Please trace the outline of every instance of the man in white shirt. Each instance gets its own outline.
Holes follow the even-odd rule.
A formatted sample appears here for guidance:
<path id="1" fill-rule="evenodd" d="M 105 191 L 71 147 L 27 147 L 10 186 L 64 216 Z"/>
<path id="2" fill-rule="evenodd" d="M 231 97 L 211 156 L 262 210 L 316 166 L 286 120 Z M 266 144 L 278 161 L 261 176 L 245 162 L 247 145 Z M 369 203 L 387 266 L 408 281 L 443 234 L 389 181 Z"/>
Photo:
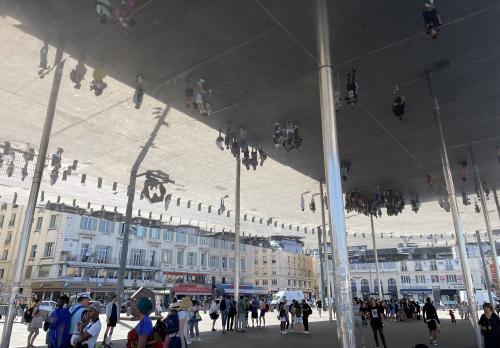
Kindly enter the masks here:
<path id="1" fill-rule="evenodd" d="M 88 308 L 88 314 L 90 321 L 85 327 L 82 334 L 76 343 L 83 343 L 87 344 L 88 348 L 95 348 L 96 346 L 97 340 L 101 330 L 101 324 L 99 320 L 99 306 L 96 302 Z"/>

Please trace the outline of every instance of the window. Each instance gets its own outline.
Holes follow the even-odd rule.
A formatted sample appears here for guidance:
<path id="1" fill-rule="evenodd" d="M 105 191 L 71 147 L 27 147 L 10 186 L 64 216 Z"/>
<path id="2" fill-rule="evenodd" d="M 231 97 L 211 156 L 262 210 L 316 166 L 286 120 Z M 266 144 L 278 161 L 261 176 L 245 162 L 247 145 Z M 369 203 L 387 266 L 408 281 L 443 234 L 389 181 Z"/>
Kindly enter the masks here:
<path id="1" fill-rule="evenodd" d="M 7 226 L 12 227 L 15 225 L 16 215 L 17 214 L 12 214 L 10 218 L 9 225 Z"/>
<path id="2" fill-rule="evenodd" d="M 0 228 L 2 228 L 4 223 L 4 219 L 5 217 L 4 215 L 0 215 Z"/>
<path id="3" fill-rule="evenodd" d="M 211 255 L 210 258 L 210 267 L 214 268 L 218 268 L 219 266 L 219 257 L 215 255 Z"/>
<path id="4" fill-rule="evenodd" d="M 276 264 L 276 255 L 272 255 L 271 259 L 271 263 L 274 264 Z"/>
<path id="5" fill-rule="evenodd" d="M 220 243 L 218 239 L 214 238 L 212 238 L 210 242 L 210 246 L 213 248 L 220 248 Z"/>
<path id="6" fill-rule="evenodd" d="M 184 250 L 179 250 L 181 249 L 177 250 L 177 265 L 182 266 L 184 263 Z"/>
<path id="7" fill-rule="evenodd" d="M 177 243 L 186 243 L 186 234 L 183 232 L 178 231 L 177 233 L 176 231 L 176 235 L 175 240 Z"/>
<path id="8" fill-rule="evenodd" d="M 418 283 L 425 284 L 426 282 L 425 275 L 416 275 L 415 277 L 416 283 Z"/>
<path id="9" fill-rule="evenodd" d="M 168 249 L 163 249 L 162 252 L 162 262 L 167 264 L 170 265 L 172 264 L 173 252 L 172 250 Z"/>
<path id="10" fill-rule="evenodd" d="M 448 272 L 449 271 L 453 270 L 453 266 L 452 261 L 451 259 L 446 259 L 445 262 L 445 268 Z"/>
<path id="11" fill-rule="evenodd" d="M 111 255 L 111 247 L 107 246 L 97 245 L 96 248 L 96 262 L 99 263 L 108 263 Z"/>
<path id="12" fill-rule="evenodd" d="M 8 249 L 4 249 L 3 252 L 1 259 L 2 260 L 7 260 L 8 256 L 8 251 L 9 251 Z"/>
<path id="13" fill-rule="evenodd" d="M 269 285 L 268 284 L 268 280 L 267 279 L 263 279 L 262 281 L 262 285 L 265 286 Z"/>
<path id="14" fill-rule="evenodd" d="M 43 221 L 43 217 L 38 217 L 36 222 L 35 231 L 40 231 L 42 228 Z"/>
<path id="15" fill-rule="evenodd" d="M 141 226 L 142 225 L 137 225 L 136 228 L 136 237 L 138 238 L 142 238 L 146 236 L 147 234 L 147 227 Z"/>
<path id="16" fill-rule="evenodd" d="M 88 243 L 82 243 L 81 252 L 80 257 L 81 255 L 81 260 L 84 262 L 88 262 L 90 257 L 90 244 Z"/>
<path id="17" fill-rule="evenodd" d="M 49 229 L 56 229 L 57 227 L 57 215 L 51 215 L 49 225 Z"/>
<path id="18" fill-rule="evenodd" d="M 12 231 L 9 231 L 6 238 L 4 242 L 4 246 L 6 246 L 10 245 L 10 244 L 12 237 Z"/>
<path id="19" fill-rule="evenodd" d="M 222 268 L 226 270 L 227 270 L 228 267 L 227 258 L 228 257 L 224 256 L 222 258 Z"/>
<path id="20" fill-rule="evenodd" d="M 38 277 L 43 278 L 48 278 L 50 273 L 50 270 L 51 266 L 49 265 L 42 265 L 44 266 L 39 266 L 38 273 Z"/>
<path id="21" fill-rule="evenodd" d="M 206 252 L 203 252 L 199 255 L 201 256 L 200 259 L 200 263 L 203 269 L 206 269 L 207 265 L 207 258 L 208 254 Z"/>
<path id="22" fill-rule="evenodd" d="M 263 262 L 262 262 L 265 266 L 267 263 L 267 256 L 263 256 L 262 258 Z"/>
<path id="23" fill-rule="evenodd" d="M 25 275 L 25 279 L 31 279 L 32 273 L 32 266 L 27 266 L 26 268 Z"/>
<path id="24" fill-rule="evenodd" d="M 145 254 L 144 250 L 140 249 L 131 249 L 131 265 L 134 266 L 142 266 L 144 262 Z"/>
<path id="25" fill-rule="evenodd" d="M 160 230 L 157 228 L 153 228 L 153 226 L 150 230 L 150 238 L 154 240 L 159 240 L 160 238 Z"/>
<path id="26" fill-rule="evenodd" d="M 34 259 L 36 256 L 37 249 L 37 245 L 32 245 L 31 250 L 29 256 L 30 259 Z"/>
<path id="27" fill-rule="evenodd" d="M 410 276 L 404 275 L 406 276 L 401 276 L 401 282 L 404 284 L 409 284 L 411 283 L 411 279 Z"/>
<path id="28" fill-rule="evenodd" d="M 407 271 L 407 266 L 406 261 L 401 261 L 401 271 Z"/>
<path id="29" fill-rule="evenodd" d="M 97 227 L 97 220 L 93 218 L 85 216 L 82 216 L 80 222 L 80 229 L 83 230 L 92 231 L 96 231 Z"/>
<path id="30" fill-rule="evenodd" d="M 234 257 L 230 257 L 229 260 L 229 268 L 231 269 L 235 269 L 235 259 Z"/>
<path id="31" fill-rule="evenodd" d="M 446 274 L 446 282 L 449 283 L 455 283 L 457 282 L 456 275 L 452 274 L 448 274 L 447 276 Z"/>
<path id="32" fill-rule="evenodd" d="M 207 239 L 206 237 L 201 237 L 199 238 L 200 242 L 200 245 L 206 245 L 208 244 Z"/>
<path id="33" fill-rule="evenodd" d="M 255 258 L 254 263 L 256 265 L 260 264 L 259 263 L 257 258 Z"/>
<path id="34" fill-rule="evenodd" d="M 103 220 L 99 220 L 98 226 L 98 230 L 100 233 L 104 233 L 111 234 L 114 232 L 114 223 L 113 221 Z"/>
<path id="35" fill-rule="evenodd" d="M 173 231 L 169 230 L 162 230 L 163 232 L 163 239 L 166 241 L 172 241 L 173 239 Z"/>
<path id="36" fill-rule="evenodd" d="M 276 286 L 277 284 L 277 280 L 276 279 L 272 279 L 272 285 Z"/>
<path id="37" fill-rule="evenodd" d="M 258 286 L 259 286 L 259 280 L 255 280 L 255 285 Z"/>
<path id="38" fill-rule="evenodd" d="M 4 275 L 4 269 L 0 269 L 0 279 L 3 279 Z"/>
<path id="39" fill-rule="evenodd" d="M 52 257 L 54 252 L 54 242 L 47 242 L 49 243 L 45 243 L 45 245 L 43 257 Z"/>
<path id="40" fill-rule="evenodd" d="M 198 239 L 196 235 L 190 234 L 188 238 L 188 243 L 191 244 L 197 244 L 197 239 Z"/>
<path id="41" fill-rule="evenodd" d="M 2 203 L 0 209 L 1 210 L 6 210 L 7 208 L 7 203 Z"/>
<path id="42" fill-rule="evenodd" d="M 422 265 L 420 261 L 415 261 L 415 271 L 422 271 L 423 269 L 422 270 Z"/>
<path id="43" fill-rule="evenodd" d="M 434 283 L 439 283 L 439 276 L 437 275 L 431 275 L 431 282 Z"/>
<path id="44" fill-rule="evenodd" d="M 244 258 L 241 258 L 240 261 L 240 269 L 243 271 L 247 270 L 246 269 L 246 263 Z"/>
<path id="45" fill-rule="evenodd" d="M 187 265 L 190 266 L 196 266 L 197 264 L 197 254 L 194 252 L 188 252 L 187 257 Z"/>
<path id="46" fill-rule="evenodd" d="M 276 275 L 277 273 L 276 269 L 272 269 L 272 275 Z"/>
<path id="47" fill-rule="evenodd" d="M 436 260 L 431 260 L 430 263 L 430 267 L 431 271 L 437 271 L 437 264 Z"/>

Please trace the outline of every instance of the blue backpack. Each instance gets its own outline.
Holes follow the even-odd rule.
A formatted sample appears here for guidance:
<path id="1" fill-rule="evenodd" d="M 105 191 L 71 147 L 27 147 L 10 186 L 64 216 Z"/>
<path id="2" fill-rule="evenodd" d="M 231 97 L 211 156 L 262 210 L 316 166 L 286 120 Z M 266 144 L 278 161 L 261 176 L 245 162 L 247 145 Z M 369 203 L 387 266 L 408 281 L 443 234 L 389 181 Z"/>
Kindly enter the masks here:
<path id="1" fill-rule="evenodd" d="M 179 330 L 179 319 L 178 314 L 177 312 L 173 312 L 168 315 L 164 320 L 165 327 L 164 330 L 165 334 L 176 334 Z"/>

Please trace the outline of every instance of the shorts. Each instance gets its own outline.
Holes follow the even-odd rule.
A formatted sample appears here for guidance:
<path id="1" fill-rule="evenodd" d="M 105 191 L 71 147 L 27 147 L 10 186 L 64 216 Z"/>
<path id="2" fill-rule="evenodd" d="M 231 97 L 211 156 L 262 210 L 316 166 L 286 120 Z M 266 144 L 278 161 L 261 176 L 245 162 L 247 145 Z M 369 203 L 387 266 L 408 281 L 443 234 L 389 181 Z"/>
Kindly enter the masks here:
<path id="1" fill-rule="evenodd" d="M 437 325 L 436 320 L 432 319 L 427 321 L 427 325 L 429 330 L 433 331 L 437 329 Z"/>
<path id="2" fill-rule="evenodd" d="M 251 317 L 253 319 L 257 319 L 258 317 L 258 312 L 252 312 Z"/>
<path id="3" fill-rule="evenodd" d="M 264 317 L 266 312 L 264 309 L 260 311 L 260 317 Z"/>
<path id="4" fill-rule="evenodd" d="M 117 323 L 117 320 L 109 320 L 108 324 L 107 322 L 107 327 L 116 327 Z"/>

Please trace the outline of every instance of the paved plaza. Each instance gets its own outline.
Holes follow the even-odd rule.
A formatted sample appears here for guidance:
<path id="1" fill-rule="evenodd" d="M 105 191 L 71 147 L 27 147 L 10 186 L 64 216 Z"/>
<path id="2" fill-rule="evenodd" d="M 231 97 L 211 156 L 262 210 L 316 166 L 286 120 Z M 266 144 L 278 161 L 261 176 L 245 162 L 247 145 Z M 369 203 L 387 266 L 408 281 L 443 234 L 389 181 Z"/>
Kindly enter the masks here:
<path id="1" fill-rule="evenodd" d="M 201 341 L 192 343 L 193 348 L 211 347 L 214 343 L 219 348 L 233 347 L 238 344 L 238 348 L 253 347 L 275 347 L 284 343 L 288 347 L 304 347 L 309 345 L 311 348 L 338 347 L 336 329 L 336 322 L 330 323 L 328 319 L 328 313 L 324 312 L 320 319 L 316 311 L 310 318 L 310 335 L 292 334 L 282 337 L 279 332 L 279 324 L 273 312 L 267 315 L 268 325 L 264 328 L 250 328 L 244 333 L 232 332 L 224 335 L 219 331 L 215 333 L 211 332 L 211 321 L 207 314 L 201 313 L 203 319 L 200 323 Z M 427 326 L 421 321 L 391 322 L 386 320 L 384 330 L 388 348 L 409 348 L 418 343 L 428 343 Z M 438 339 L 439 347 L 468 348 L 474 347 L 474 343 L 471 325 L 468 321 L 457 319 L 457 325 L 452 325 L 449 319 L 441 319 L 443 332 Z M 136 325 L 137 321 L 125 320 L 118 324 L 113 337 L 113 348 L 120 348 L 125 347 L 125 340 L 127 332 Z M 26 347 L 27 330 L 26 325 L 15 322 L 10 348 Z M 370 327 L 362 327 L 366 342 L 366 347 L 375 347 Z M 41 332 L 35 343 L 35 347 L 46 347 L 45 340 L 45 332 Z M 446 312 L 440 312 L 440 317 L 446 318 Z M 101 342 L 104 332 L 104 328 L 101 332 L 99 342 Z M 220 329 L 221 323 L 219 319 L 216 328 Z M 101 316 L 101 321 L 105 323 L 105 316 Z M 3 330 L 3 321 L 0 325 L 0 330 Z"/>

